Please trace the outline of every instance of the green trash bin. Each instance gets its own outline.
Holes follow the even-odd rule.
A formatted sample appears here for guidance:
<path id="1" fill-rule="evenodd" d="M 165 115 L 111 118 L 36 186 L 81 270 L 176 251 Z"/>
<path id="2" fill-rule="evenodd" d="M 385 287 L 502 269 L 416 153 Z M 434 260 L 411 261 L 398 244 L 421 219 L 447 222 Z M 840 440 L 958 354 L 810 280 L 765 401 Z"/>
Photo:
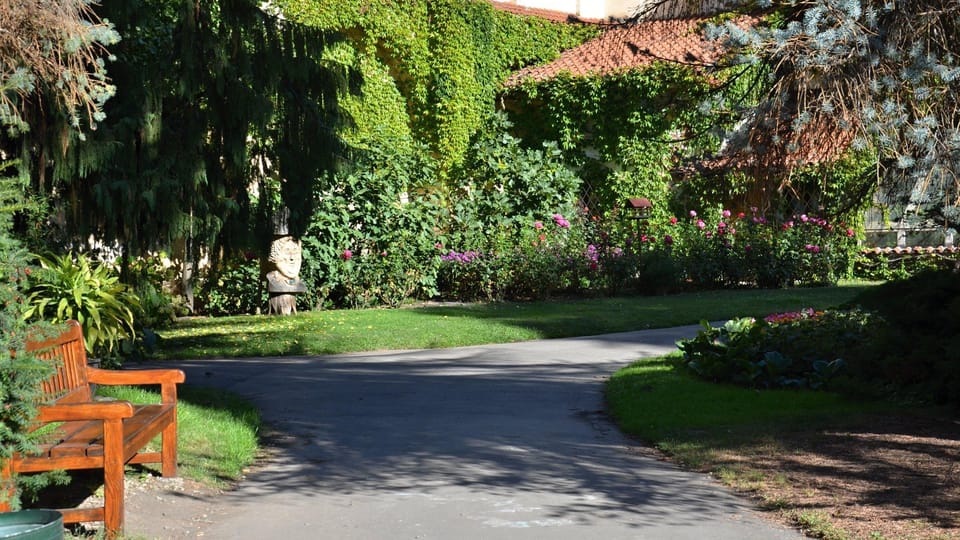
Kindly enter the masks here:
<path id="1" fill-rule="evenodd" d="M 25 510 L 16 512 L 0 513 L 0 540 L 64 540 L 63 518 L 60 512 L 49 510 Z"/>

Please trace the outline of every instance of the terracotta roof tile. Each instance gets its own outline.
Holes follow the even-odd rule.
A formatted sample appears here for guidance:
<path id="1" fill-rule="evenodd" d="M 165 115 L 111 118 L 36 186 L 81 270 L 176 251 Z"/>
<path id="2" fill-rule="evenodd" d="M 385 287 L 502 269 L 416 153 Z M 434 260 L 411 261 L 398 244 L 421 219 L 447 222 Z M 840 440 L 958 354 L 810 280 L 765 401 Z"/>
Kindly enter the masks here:
<path id="1" fill-rule="evenodd" d="M 805 165 L 815 165 L 835 161 L 851 146 L 856 131 L 848 124 L 842 126 L 839 118 L 821 117 L 796 131 L 786 121 L 777 126 L 761 126 L 746 124 L 749 143 L 739 142 L 734 144 L 731 151 L 722 151 L 713 158 L 696 161 L 676 171 L 684 176 L 694 173 L 710 176 L 733 170 L 749 172 L 778 173 L 786 172 Z"/>
<path id="2" fill-rule="evenodd" d="M 697 65 L 711 64 L 719 58 L 720 50 L 718 45 L 703 37 L 702 28 L 708 17 L 691 17 L 678 19 L 642 21 L 636 23 L 612 26 L 600 36 L 577 47 L 564 51 L 558 59 L 548 64 L 528 67 L 513 74 L 505 84 L 509 87 L 530 79 L 537 81 L 547 80 L 565 72 L 574 76 L 604 75 L 647 66 L 658 60 Z M 741 16 L 737 24 L 752 24 L 755 19 Z"/>
<path id="3" fill-rule="evenodd" d="M 960 247 L 950 246 L 927 246 L 925 247 L 901 247 L 889 248 L 891 247 L 882 248 L 878 247 L 865 249 L 860 252 L 864 254 L 907 255 L 938 254 L 955 254 L 960 253 Z"/>

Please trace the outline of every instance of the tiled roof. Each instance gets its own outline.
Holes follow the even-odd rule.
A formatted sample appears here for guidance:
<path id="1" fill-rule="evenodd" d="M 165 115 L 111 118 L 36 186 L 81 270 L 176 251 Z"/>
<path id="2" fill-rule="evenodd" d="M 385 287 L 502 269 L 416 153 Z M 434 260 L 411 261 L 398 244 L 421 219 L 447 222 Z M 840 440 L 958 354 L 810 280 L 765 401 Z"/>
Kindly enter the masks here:
<path id="1" fill-rule="evenodd" d="M 696 174 L 711 176 L 733 170 L 749 172 L 783 173 L 805 165 L 814 165 L 833 162 L 849 148 L 855 136 L 855 131 L 848 121 L 841 125 L 840 118 L 822 116 L 796 130 L 790 122 L 782 122 L 778 125 L 770 125 L 747 122 L 729 143 L 731 150 L 722 150 L 713 158 L 696 161 L 676 171 L 681 176 Z"/>
<path id="2" fill-rule="evenodd" d="M 659 60 L 696 65 L 705 65 L 713 63 L 719 58 L 720 50 L 718 44 L 709 41 L 703 36 L 702 29 L 707 17 L 691 17 L 678 19 L 643 21 L 635 23 L 612 26 L 600 36 L 577 47 L 564 51 L 558 59 L 548 64 L 528 67 L 513 74 L 505 84 L 509 87 L 529 79 L 540 81 L 550 79 L 564 72 L 574 76 L 604 75 L 647 66 Z M 736 23 L 744 25 L 750 24 L 756 19 L 741 17 Z"/>
<path id="3" fill-rule="evenodd" d="M 535 16 L 544 19 L 556 22 L 586 23 L 599 24 L 604 21 L 596 19 L 585 19 L 569 13 L 544 9 L 526 7 L 499 1 L 488 0 L 496 9 L 517 15 L 526 16 Z"/>
<path id="4" fill-rule="evenodd" d="M 929 246 L 925 247 L 898 247 L 892 248 L 888 247 L 884 248 L 876 247 L 862 250 L 862 254 L 907 255 L 938 254 L 955 254 L 960 253 L 960 248 L 953 246 L 940 246 L 932 247 Z"/>

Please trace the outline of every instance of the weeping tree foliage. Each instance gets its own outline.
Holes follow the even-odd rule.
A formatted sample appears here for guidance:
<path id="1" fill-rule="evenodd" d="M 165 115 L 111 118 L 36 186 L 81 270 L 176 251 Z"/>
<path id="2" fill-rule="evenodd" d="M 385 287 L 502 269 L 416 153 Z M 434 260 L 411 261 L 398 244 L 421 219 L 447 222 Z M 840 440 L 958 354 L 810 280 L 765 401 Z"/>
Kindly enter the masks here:
<path id="1" fill-rule="evenodd" d="M 92 3 L 85 0 L 21 0 L 0 3 L 0 230 L 8 233 L 12 216 L 29 208 L 32 202 L 28 194 L 28 176 L 23 155 L 30 148 L 20 144 L 20 136 L 44 121 L 44 104 L 48 104 L 58 122 L 75 131 L 74 137 L 82 137 L 81 128 L 95 128 L 97 122 L 103 118 L 102 106 L 115 90 L 106 75 L 107 46 L 116 43 L 119 36 L 109 23 L 104 22 L 94 13 Z"/>
<path id="2" fill-rule="evenodd" d="M 30 130 L 29 104 L 43 98 L 51 99 L 74 127 L 79 127 L 82 119 L 92 123 L 102 119 L 102 105 L 115 91 L 107 77 L 105 68 L 106 46 L 116 43 L 118 36 L 109 23 L 103 22 L 94 11 L 92 2 L 84 0 L 19 0 L 0 4 L 0 106 L 0 125 L 13 132 Z"/>
<path id="3" fill-rule="evenodd" d="M 110 50 L 117 59 L 108 66 L 118 93 L 104 108 L 107 119 L 84 143 L 51 123 L 33 142 L 34 180 L 50 173 L 57 188 L 50 192 L 65 219 L 64 228 L 77 240 L 91 235 L 117 244 L 128 254 L 180 245 L 184 259 L 193 261 L 203 247 L 215 258 L 221 253 L 258 247 L 255 233 L 268 230 L 272 214 L 283 205 L 290 209 L 290 225 L 295 236 L 304 230 L 311 214 L 313 185 L 333 169 L 341 146 L 335 130 L 340 120 L 337 96 L 347 90 L 348 74 L 338 65 L 320 59 L 333 37 L 324 32 L 288 21 L 255 0 L 132 0 L 99 5 L 97 14 L 113 23 L 123 40 Z"/>
<path id="4" fill-rule="evenodd" d="M 838 137 L 855 150 L 878 154 L 879 198 L 898 214 L 932 218 L 955 225 L 960 221 L 960 41 L 960 4 L 955 0 L 756 0 L 745 7 L 767 9 L 766 23 L 745 31 L 732 25 L 715 27 L 714 36 L 725 41 L 734 63 L 764 65 L 767 79 L 758 82 L 767 88 L 759 103 L 742 111 L 745 136 L 730 140 L 745 149 L 755 149 L 765 141 L 784 144 L 791 150 L 803 150 L 802 145 L 835 143 Z M 804 137 L 804 132 L 821 134 L 819 139 Z"/>

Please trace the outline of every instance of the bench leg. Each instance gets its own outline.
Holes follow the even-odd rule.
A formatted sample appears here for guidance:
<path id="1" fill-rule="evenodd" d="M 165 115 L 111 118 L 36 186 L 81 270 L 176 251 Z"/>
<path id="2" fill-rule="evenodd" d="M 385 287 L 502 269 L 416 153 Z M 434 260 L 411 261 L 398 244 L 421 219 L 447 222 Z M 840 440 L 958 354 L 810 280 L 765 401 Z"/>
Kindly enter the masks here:
<path id="1" fill-rule="evenodd" d="M 124 521 L 124 494 L 123 429 L 122 422 L 118 419 L 104 421 L 104 526 L 107 538 L 111 539 L 123 531 Z"/>
<path id="2" fill-rule="evenodd" d="M 0 512 L 7 512 L 12 511 L 11 502 L 15 494 L 16 487 L 14 483 L 12 472 L 12 466 L 9 460 L 5 460 L 0 467 Z"/>
<path id="3" fill-rule="evenodd" d="M 177 477 L 177 443 L 178 445 L 176 413 L 174 415 L 174 421 L 162 431 L 161 464 L 161 473 L 163 477 Z"/>

